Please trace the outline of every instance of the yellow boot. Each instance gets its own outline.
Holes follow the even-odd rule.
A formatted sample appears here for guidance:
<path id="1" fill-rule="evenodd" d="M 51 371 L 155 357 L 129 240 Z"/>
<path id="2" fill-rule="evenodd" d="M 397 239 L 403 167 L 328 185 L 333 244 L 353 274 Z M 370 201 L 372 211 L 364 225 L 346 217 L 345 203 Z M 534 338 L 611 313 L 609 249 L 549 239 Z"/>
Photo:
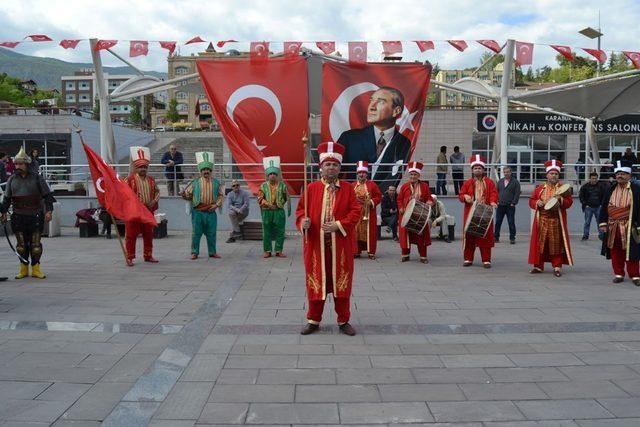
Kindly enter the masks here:
<path id="1" fill-rule="evenodd" d="M 42 279 L 43 279 L 47 276 L 40 270 L 40 264 L 38 263 L 34 265 L 33 264 L 32 269 L 31 276 L 35 278 Z"/>
<path id="2" fill-rule="evenodd" d="M 19 273 L 15 276 L 15 279 L 22 279 L 28 276 L 29 274 L 28 264 L 25 264 L 21 262 L 20 265 Z"/>

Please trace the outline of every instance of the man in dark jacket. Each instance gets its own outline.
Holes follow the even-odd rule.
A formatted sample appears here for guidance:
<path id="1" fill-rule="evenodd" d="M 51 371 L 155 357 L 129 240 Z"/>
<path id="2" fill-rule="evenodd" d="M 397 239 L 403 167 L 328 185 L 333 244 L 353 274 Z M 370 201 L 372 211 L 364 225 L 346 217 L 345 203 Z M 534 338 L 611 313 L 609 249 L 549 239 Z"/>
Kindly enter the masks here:
<path id="1" fill-rule="evenodd" d="M 383 195 L 381 203 L 381 214 L 382 224 L 385 225 L 391 229 L 394 241 L 398 241 L 398 218 L 397 195 L 395 186 L 389 186 L 387 190 Z"/>
<path id="2" fill-rule="evenodd" d="M 613 283 L 619 283 L 624 280 L 625 270 L 636 286 L 640 286 L 640 245 L 634 236 L 638 235 L 640 220 L 640 185 L 631 181 L 632 171 L 630 162 L 618 161 L 615 170 L 616 184 L 607 189 L 602 201 L 599 218 L 599 229 L 604 235 L 601 252 L 607 259 L 611 259 L 612 268 L 614 273 Z"/>
<path id="3" fill-rule="evenodd" d="M 589 237 L 590 228 L 592 216 L 598 220 L 602 203 L 608 184 L 599 181 L 597 172 L 590 173 L 589 181 L 582 186 L 579 191 L 579 199 L 581 203 L 584 214 L 584 224 L 582 241 L 587 240 Z"/>
<path id="4" fill-rule="evenodd" d="M 180 193 L 180 180 L 184 179 L 183 173 L 181 171 L 181 167 L 180 165 L 184 163 L 182 153 L 178 151 L 175 145 L 171 144 L 169 148 L 169 151 L 164 154 L 160 162 L 165 165 L 165 177 L 167 181 L 168 194 L 173 197 L 176 193 Z"/>
<path id="5" fill-rule="evenodd" d="M 516 178 L 512 176 L 512 169 L 507 165 L 503 170 L 505 176 L 499 180 L 497 184 L 497 188 L 499 197 L 496 213 L 496 219 L 494 237 L 495 235 L 495 242 L 499 242 L 500 232 L 501 227 L 505 214 L 507 217 L 509 232 L 509 239 L 511 244 L 515 244 L 516 231 L 515 220 L 515 211 L 521 192 L 520 184 Z"/>

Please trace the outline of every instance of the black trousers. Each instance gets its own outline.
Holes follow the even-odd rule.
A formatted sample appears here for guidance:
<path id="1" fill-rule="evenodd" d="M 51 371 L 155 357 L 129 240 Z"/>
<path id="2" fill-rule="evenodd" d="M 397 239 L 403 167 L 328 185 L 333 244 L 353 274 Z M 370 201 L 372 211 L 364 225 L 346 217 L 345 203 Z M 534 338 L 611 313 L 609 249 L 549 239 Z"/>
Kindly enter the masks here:
<path id="1" fill-rule="evenodd" d="M 391 228 L 392 232 L 393 238 L 397 238 L 398 236 L 398 232 L 397 228 L 398 224 L 398 218 L 397 213 L 389 216 L 381 216 L 382 222 L 382 224 Z"/>
<path id="2" fill-rule="evenodd" d="M 43 249 L 41 241 L 41 237 L 44 227 L 43 212 L 39 212 L 35 215 L 26 215 L 13 213 L 11 216 L 11 226 L 16 238 L 16 250 L 20 256 L 28 262 L 31 258 L 31 265 L 39 264 Z"/>
<path id="3" fill-rule="evenodd" d="M 463 183 L 464 179 L 464 172 L 462 171 L 452 171 L 452 175 L 454 187 L 455 195 L 458 195 Z"/>

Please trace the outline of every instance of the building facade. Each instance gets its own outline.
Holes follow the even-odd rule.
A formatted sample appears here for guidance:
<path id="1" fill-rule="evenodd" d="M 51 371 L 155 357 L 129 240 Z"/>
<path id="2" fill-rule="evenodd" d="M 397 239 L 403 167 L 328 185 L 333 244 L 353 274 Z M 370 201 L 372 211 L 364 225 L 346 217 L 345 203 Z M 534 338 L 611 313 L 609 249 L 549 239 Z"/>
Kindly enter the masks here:
<path id="1" fill-rule="evenodd" d="M 61 79 L 62 100 L 65 108 L 75 109 L 82 112 L 91 113 L 94 107 L 94 101 L 98 96 L 96 88 L 97 88 L 95 73 L 92 69 L 84 69 L 75 72 L 73 76 L 62 76 Z M 128 100 L 120 102 L 110 102 L 110 111 L 112 120 L 125 120 L 129 117 L 130 109 Z M 106 72 L 104 76 L 109 94 L 124 82 L 135 76 L 132 75 L 110 75 Z"/>
<path id="2" fill-rule="evenodd" d="M 452 84 L 463 78 L 473 77 L 485 83 L 499 88 L 501 84 L 503 73 L 503 64 L 498 64 L 495 68 L 489 70 L 483 69 L 476 71 L 472 69 L 459 70 L 441 70 L 432 78 L 435 81 Z M 492 101 L 481 97 L 450 91 L 443 89 L 437 88 L 429 91 L 436 93 L 435 105 L 442 107 L 453 108 L 463 108 L 489 106 L 496 105 Z M 515 83 L 515 69 L 512 69 L 511 81 Z"/>

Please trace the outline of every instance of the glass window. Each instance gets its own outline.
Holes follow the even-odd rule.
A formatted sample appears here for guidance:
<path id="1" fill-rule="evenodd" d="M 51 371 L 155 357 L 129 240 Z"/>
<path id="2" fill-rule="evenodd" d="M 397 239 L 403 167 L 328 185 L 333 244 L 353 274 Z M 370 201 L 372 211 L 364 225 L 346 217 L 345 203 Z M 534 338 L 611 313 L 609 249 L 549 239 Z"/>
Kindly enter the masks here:
<path id="1" fill-rule="evenodd" d="M 517 134 L 509 134 L 508 137 L 508 147 L 529 148 L 529 139 L 527 135 Z"/>
<path id="2" fill-rule="evenodd" d="M 76 83 L 71 81 L 67 81 L 69 82 L 66 82 L 66 89 L 69 90 L 75 90 L 76 86 Z"/>
<path id="3" fill-rule="evenodd" d="M 207 98 L 208 97 L 204 94 L 199 94 L 198 97 L 199 100 L 206 100 Z"/>
<path id="4" fill-rule="evenodd" d="M 176 93 L 176 99 L 178 99 L 182 100 L 187 99 L 187 93 L 181 91 Z"/>
<path id="5" fill-rule="evenodd" d="M 625 135 L 614 135 L 616 136 L 612 136 L 613 142 L 613 146 L 617 148 L 625 148 L 629 147 L 634 148 L 635 136 Z"/>
<path id="6" fill-rule="evenodd" d="M 547 135 L 533 135 L 533 150 L 536 151 L 543 151 L 546 153 L 549 149 L 549 136 Z"/>
<path id="7" fill-rule="evenodd" d="M 610 141 L 610 137 L 608 136 L 596 136 L 597 140 L 598 150 L 601 151 L 605 151 L 609 152 L 611 148 Z"/>
<path id="8" fill-rule="evenodd" d="M 66 102 L 75 102 L 76 98 L 75 94 L 67 94 L 66 97 Z"/>
<path id="9" fill-rule="evenodd" d="M 210 110 L 210 105 L 208 104 L 201 104 L 200 108 L 202 112 L 203 111 L 210 111 L 211 109 Z"/>
<path id="10" fill-rule="evenodd" d="M 175 74 L 178 75 L 184 75 L 188 73 L 188 68 L 183 66 L 179 66 L 175 68 Z"/>
<path id="11" fill-rule="evenodd" d="M 562 151 L 566 150 L 567 139 L 567 135 L 557 135 L 553 134 L 549 136 L 549 149 L 552 150 L 562 150 Z"/>
<path id="12" fill-rule="evenodd" d="M 89 102 L 90 100 L 89 95 L 85 94 L 81 94 L 79 97 L 80 102 Z"/>
<path id="13" fill-rule="evenodd" d="M 181 103 L 177 105 L 177 110 L 181 112 L 185 112 L 188 111 L 188 106 L 185 104 Z"/>
<path id="14" fill-rule="evenodd" d="M 79 85 L 79 89 L 82 90 L 88 90 L 89 88 L 89 83 L 87 82 L 80 82 Z"/>

